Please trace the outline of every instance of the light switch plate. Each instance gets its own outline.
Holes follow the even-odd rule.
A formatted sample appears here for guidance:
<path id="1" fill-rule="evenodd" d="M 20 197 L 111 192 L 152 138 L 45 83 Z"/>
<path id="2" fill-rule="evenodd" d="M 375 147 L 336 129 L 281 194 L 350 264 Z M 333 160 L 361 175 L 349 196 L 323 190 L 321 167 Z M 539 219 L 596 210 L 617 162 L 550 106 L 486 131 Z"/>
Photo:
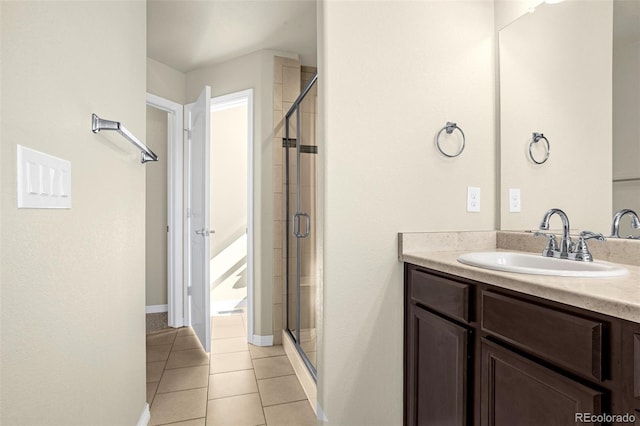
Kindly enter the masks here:
<path id="1" fill-rule="evenodd" d="M 18 208 L 71 208 L 71 165 L 69 161 L 18 145 L 17 146 L 17 172 Z"/>
<path id="2" fill-rule="evenodd" d="M 467 212 L 480 212 L 480 188 L 476 187 L 468 187 L 467 198 Z"/>
<path id="3" fill-rule="evenodd" d="M 510 188 L 509 191 L 509 211 L 512 212 L 521 212 L 521 198 L 520 189 L 518 188 Z"/>

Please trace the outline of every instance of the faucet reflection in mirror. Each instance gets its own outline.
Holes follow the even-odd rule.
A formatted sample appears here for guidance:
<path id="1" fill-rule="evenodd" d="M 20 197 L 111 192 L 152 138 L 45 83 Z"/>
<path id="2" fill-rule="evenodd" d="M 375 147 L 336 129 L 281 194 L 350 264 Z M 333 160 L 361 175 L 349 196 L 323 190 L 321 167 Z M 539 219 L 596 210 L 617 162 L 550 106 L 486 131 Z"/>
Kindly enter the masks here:
<path id="1" fill-rule="evenodd" d="M 589 262 L 593 261 L 593 257 L 590 252 L 587 245 L 586 240 L 591 239 L 606 240 L 602 234 L 589 231 L 582 231 L 576 244 L 572 240 L 570 234 L 570 226 L 568 217 L 564 211 L 556 208 L 552 208 L 546 212 L 540 225 L 540 230 L 548 230 L 550 218 L 554 215 L 558 215 L 562 221 L 563 229 L 563 234 L 559 247 L 555 235 L 551 233 L 535 232 L 533 236 L 544 236 L 548 238 L 548 243 L 542 253 L 543 256 L 556 258 Z"/>
<path id="2" fill-rule="evenodd" d="M 621 238 L 619 234 L 620 221 L 623 216 L 628 215 L 631 217 L 631 226 L 635 229 L 640 229 L 640 218 L 636 212 L 630 209 L 620 209 L 614 216 L 612 224 L 611 233 L 610 237 L 615 238 Z M 629 235 L 625 238 L 632 239 L 640 239 L 640 235 L 636 236 Z"/>

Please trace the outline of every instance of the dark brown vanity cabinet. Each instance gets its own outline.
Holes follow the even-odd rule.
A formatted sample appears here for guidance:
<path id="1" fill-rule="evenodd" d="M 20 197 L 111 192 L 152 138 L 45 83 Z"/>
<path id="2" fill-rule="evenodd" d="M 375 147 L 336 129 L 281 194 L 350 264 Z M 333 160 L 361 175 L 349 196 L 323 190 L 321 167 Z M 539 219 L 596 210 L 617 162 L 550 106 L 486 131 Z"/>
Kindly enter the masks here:
<path id="1" fill-rule="evenodd" d="M 521 426 L 595 424 L 627 424 L 618 417 L 606 417 L 604 422 L 581 422 L 575 414 L 587 416 L 635 414 L 636 424 L 640 425 L 640 325 L 615 318 L 412 265 L 405 263 L 405 425 L 450 425 Z"/>
<path id="2" fill-rule="evenodd" d="M 409 425 L 442 426 L 457 426 L 469 424 L 469 374 L 471 328 L 466 324 L 469 319 L 469 285 L 430 275 L 416 269 L 410 269 L 407 276 L 405 312 L 405 423 Z"/>
<path id="3" fill-rule="evenodd" d="M 415 305 L 410 305 L 409 310 L 409 318 L 408 331 L 410 338 L 407 344 L 408 356 L 406 361 L 408 370 L 415 373 L 407 377 L 407 393 L 412 396 L 407 402 L 407 424 L 442 426 L 451 425 L 465 425 L 467 416 L 467 352 L 469 331 Z"/>

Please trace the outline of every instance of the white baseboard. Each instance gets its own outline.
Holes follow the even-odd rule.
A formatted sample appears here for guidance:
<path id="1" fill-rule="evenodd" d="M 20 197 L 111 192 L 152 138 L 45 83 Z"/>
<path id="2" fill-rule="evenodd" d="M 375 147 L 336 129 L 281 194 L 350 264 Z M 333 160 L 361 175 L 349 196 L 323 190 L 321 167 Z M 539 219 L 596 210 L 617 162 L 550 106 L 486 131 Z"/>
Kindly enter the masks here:
<path id="1" fill-rule="evenodd" d="M 256 346 L 273 346 L 274 339 L 273 335 L 256 335 L 254 334 L 252 338 L 250 343 Z"/>
<path id="2" fill-rule="evenodd" d="M 169 305 L 166 304 L 162 305 L 147 305 L 146 308 L 146 314 L 159 313 L 169 312 L 168 311 L 168 306 Z"/>
<path id="3" fill-rule="evenodd" d="M 136 425 L 137 426 L 147 426 L 150 420 L 150 412 L 149 405 L 150 404 L 146 403 L 142 413 L 141 414 Z"/>

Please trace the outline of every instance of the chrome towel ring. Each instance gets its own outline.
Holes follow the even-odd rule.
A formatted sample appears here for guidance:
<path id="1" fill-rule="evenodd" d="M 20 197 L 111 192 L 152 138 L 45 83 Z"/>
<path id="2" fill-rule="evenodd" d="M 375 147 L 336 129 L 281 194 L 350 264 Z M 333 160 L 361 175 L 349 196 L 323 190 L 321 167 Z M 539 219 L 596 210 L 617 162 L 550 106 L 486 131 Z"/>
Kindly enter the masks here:
<path id="1" fill-rule="evenodd" d="M 532 161 L 537 164 L 541 164 L 545 163 L 548 159 L 550 154 L 550 144 L 547 138 L 541 133 L 534 132 L 532 135 L 532 140 L 529 145 L 529 155 Z M 541 162 L 535 159 L 532 151 L 533 144 L 537 144 L 540 140 L 544 140 L 546 144 L 546 153 L 544 158 Z"/>
<path id="2" fill-rule="evenodd" d="M 461 128 L 457 126 L 457 124 L 453 122 L 447 122 L 445 126 L 438 133 L 436 137 L 436 146 L 440 153 L 445 156 L 451 158 L 459 156 L 463 151 L 465 147 L 465 135 Z M 441 149 L 440 142 L 440 137 L 442 132 L 446 130 L 446 134 L 452 134 L 455 129 L 459 131 L 462 136 L 462 143 L 458 151 L 454 154 L 448 154 Z"/>

